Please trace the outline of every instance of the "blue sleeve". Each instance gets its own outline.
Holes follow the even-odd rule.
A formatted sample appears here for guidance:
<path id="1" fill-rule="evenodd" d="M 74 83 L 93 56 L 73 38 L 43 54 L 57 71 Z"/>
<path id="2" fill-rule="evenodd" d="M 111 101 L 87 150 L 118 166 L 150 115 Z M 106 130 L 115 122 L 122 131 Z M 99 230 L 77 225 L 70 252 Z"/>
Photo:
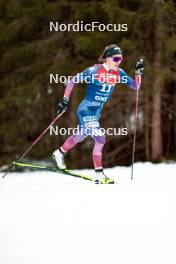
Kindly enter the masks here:
<path id="1" fill-rule="evenodd" d="M 73 82 L 76 83 L 81 83 L 86 80 L 87 81 L 91 80 L 89 81 L 91 81 L 93 73 L 94 74 L 96 74 L 97 70 L 95 66 L 91 66 L 93 67 L 90 67 L 86 69 L 80 73 L 76 74 L 73 78 Z"/>
<path id="2" fill-rule="evenodd" d="M 123 83 L 128 85 L 131 89 L 136 90 L 135 80 L 133 79 L 129 76 L 128 76 L 126 72 L 120 68 L 119 69 L 120 79 L 120 83 Z"/>

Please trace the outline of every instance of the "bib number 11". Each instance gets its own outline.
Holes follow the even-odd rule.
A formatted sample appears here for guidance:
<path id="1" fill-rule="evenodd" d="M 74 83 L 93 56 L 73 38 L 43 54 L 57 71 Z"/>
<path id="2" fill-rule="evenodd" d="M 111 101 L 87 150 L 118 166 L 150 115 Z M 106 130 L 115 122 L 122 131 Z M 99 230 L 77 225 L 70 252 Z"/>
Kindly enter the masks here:
<path id="1" fill-rule="evenodd" d="M 100 91 L 103 92 L 110 92 L 111 88 L 111 85 L 103 84 L 101 85 L 102 87 Z"/>

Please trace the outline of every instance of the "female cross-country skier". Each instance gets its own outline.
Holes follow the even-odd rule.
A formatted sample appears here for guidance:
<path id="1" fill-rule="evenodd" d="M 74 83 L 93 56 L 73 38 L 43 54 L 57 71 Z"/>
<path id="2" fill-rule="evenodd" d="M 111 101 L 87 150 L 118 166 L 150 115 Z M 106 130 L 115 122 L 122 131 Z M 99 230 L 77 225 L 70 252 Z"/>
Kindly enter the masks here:
<path id="1" fill-rule="evenodd" d="M 121 50 L 115 43 L 106 47 L 98 60 L 103 64 L 97 64 L 84 70 L 83 72 L 79 73 L 68 82 L 63 99 L 58 105 L 58 113 L 68 110 L 70 96 L 75 84 L 84 81 L 87 83 L 86 95 L 80 104 L 77 110 L 77 114 L 79 122 L 79 134 L 69 136 L 60 148 L 55 151 L 52 156 L 60 170 L 61 169 L 66 169 L 66 166 L 64 162 L 64 155 L 77 144 L 85 139 L 88 135 L 92 137 L 95 142 L 92 155 L 95 171 L 95 183 L 113 183 L 113 181 L 106 176 L 103 171 L 102 160 L 102 152 L 105 141 L 105 136 L 102 132 L 100 126 L 99 121 L 104 104 L 109 101 L 111 95 L 116 83 L 124 83 L 134 90 L 140 89 L 141 83 L 141 77 L 144 67 L 143 63 L 141 60 L 136 63 L 135 70 L 135 80 L 128 76 L 126 72 L 119 67 L 119 66 L 123 59 Z"/>

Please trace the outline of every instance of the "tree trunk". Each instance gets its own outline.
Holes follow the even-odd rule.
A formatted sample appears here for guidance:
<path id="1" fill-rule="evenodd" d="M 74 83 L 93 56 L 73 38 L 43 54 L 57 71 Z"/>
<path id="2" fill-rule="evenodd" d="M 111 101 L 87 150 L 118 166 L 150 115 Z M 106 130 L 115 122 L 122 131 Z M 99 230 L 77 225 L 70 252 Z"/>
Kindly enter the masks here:
<path id="1" fill-rule="evenodd" d="M 163 4 L 163 0 L 155 0 L 154 4 L 155 4 L 156 19 L 155 30 L 155 48 L 156 52 L 154 60 L 154 71 L 153 94 L 152 123 L 152 140 L 151 144 L 152 148 L 152 158 L 153 160 L 157 160 L 161 158 L 163 153 L 162 139 L 161 108 L 161 97 L 163 82 L 164 81 L 162 71 L 162 45 L 164 37 L 163 22 L 162 12 Z"/>
<path id="2" fill-rule="evenodd" d="M 175 141 L 174 139 L 175 148 L 176 149 L 176 93 L 175 91 L 174 100 L 174 114 L 175 112 L 174 118 L 175 122 L 174 120 L 174 129 L 173 133 L 174 137 Z M 176 150 L 175 150 L 174 154 L 175 154 L 176 157 Z"/>

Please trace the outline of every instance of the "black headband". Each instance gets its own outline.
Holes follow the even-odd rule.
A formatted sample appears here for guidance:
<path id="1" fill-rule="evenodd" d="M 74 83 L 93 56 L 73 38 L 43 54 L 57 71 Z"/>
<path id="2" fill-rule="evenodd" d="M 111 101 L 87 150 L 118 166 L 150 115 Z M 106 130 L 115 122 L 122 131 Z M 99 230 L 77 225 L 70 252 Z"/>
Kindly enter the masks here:
<path id="1" fill-rule="evenodd" d="M 113 55 L 122 54 L 122 52 L 120 48 L 118 47 L 114 47 L 107 49 L 104 54 L 103 58 L 112 57 Z"/>

